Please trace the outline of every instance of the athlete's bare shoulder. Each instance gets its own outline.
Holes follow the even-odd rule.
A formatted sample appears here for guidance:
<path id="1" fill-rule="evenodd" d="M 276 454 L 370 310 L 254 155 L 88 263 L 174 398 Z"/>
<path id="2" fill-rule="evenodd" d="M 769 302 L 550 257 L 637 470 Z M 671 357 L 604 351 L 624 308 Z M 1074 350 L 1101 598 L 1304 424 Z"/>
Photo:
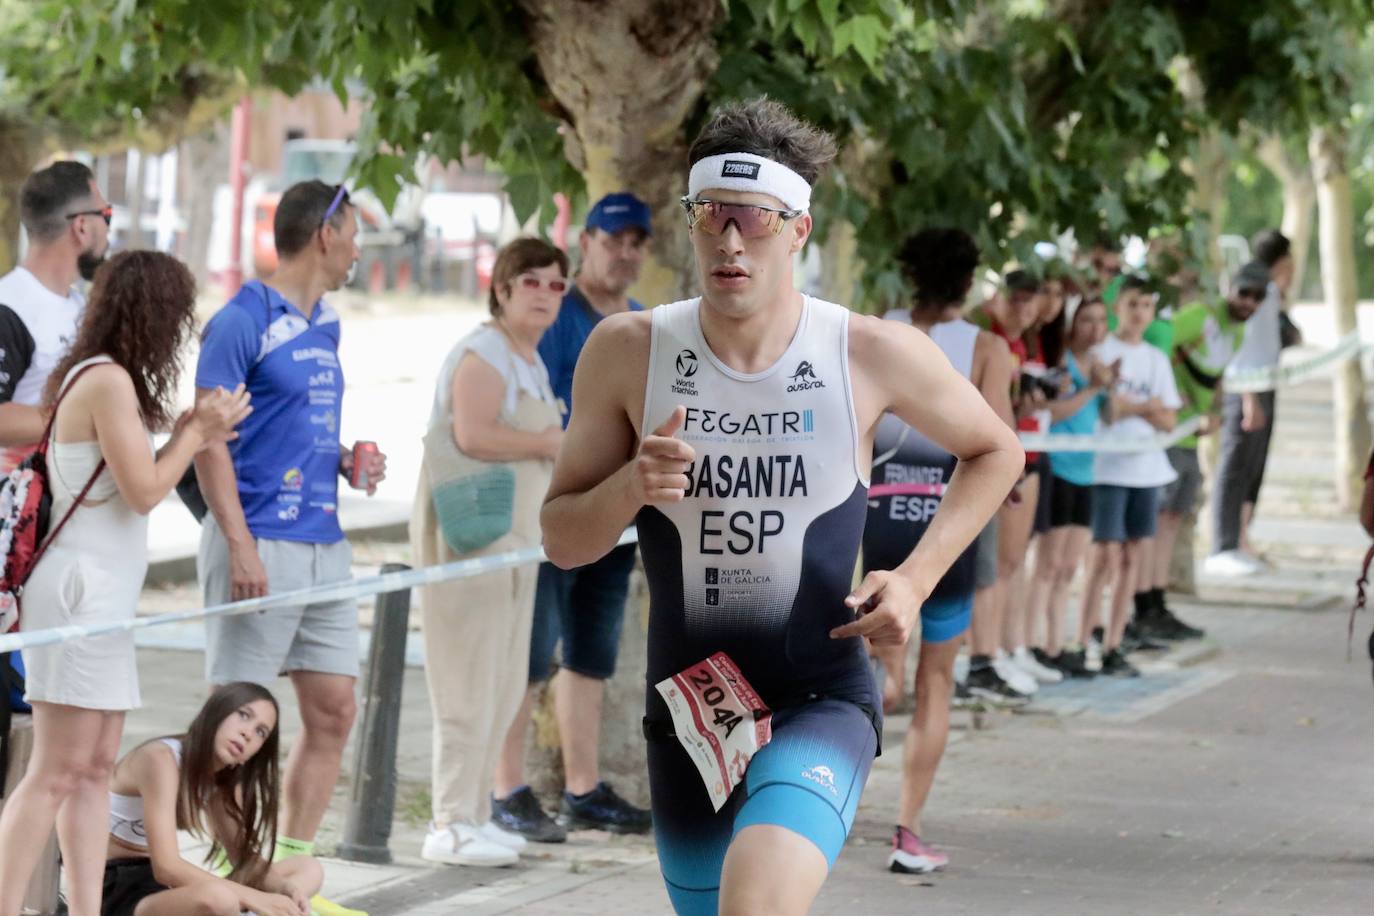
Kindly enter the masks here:
<path id="1" fill-rule="evenodd" d="M 648 310 L 612 314 L 596 324 L 578 359 L 574 381 L 574 404 L 597 402 L 625 416 L 637 434 L 643 403 L 648 370 L 652 337 L 652 313 Z"/>
<path id="2" fill-rule="evenodd" d="M 615 373 L 628 366 L 644 369 L 648 363 L 652 332 L 652 315 L 649 310 L 633 312 L 625 312 L 608 316 L 596 324 L 579 357 L 579 368 L 585 363 L 594 366 L 598 373 Z"/>
<path id="3" fill-rule="evenodd" d="M 940 353 L 939 349 L 923 331 L 905 323 L 857 313 L 850 316 L 849 351 L 851 371 L 868 375 L 879 376 L 894 369 L 899 369 L 913 359 L 920 359 L 931 352 Z"/>
<path id="4" fill-rule="evenodd" d="M 902 401 L 905 392 L 915 390 L 935 394 L 946 381 L 941 369 L 953 371 L 940 348 L 923 332 L 913 326 L 872 316 L 853 314 L 850 319 L 848 342 L 850 376 L 857 420 L 861 429 L 870 429 L 884 413 L 891 411 Z"/>

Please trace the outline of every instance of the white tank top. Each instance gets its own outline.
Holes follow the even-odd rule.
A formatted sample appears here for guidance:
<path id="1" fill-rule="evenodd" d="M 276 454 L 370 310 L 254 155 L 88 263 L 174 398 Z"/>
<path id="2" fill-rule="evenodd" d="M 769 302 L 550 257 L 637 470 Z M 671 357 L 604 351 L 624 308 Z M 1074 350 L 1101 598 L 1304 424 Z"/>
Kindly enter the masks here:
<path id="1" fill-rule="evenodd" d="M 144 821 L 145 811 L 143 799 L 139 796 L 128 796 L 110 792 L 110 834 L 122 843 L 135 849 L 148 849 L 148 843 Z M 182 763 L 182 742 L 176 738 L 163 738 L 159 741 L 172 751 L 179 769 Z"/>
<path id="2" fill-rule="evenodd" d="M 700 325 L 700 298 L 654 308 L 643 429 L 652 432 L 681 404 L 688 412 L 678 436 L 697 451 L 685 500 L 643 509 L 637 521 L 650 594 L 648 718 L 667 719 L 653 684 L 721 650 L 730 655 L 767 704 L 775 708 L 819 695 L 849 699 L 877 713 L 871 675 L 861 639 L 831 640 L 828 631 L 854 618 L 843 602 L 850 588 L 866 510 L 867 470 L 856 461 L 859 438 L 848 367 L 848 309 L 806 296 L 797 330 L 786 351 L 772 367 L 755 374 L 740 373 L 723 364 L 707 346 Z"/>
<path id="3" fill-rule="evenodd" d="M 146 574 L 148 516 L 134 511 L 122 497 L 107 464 L 83 501 L 50 545 L 54 552 L 80 555 L 81 562 L 99 565 L 109 577 L 108 583 L 118 585 L 117 592 L 106 595 L 103 600 L 127 606 L 131 615 Z M 104 457 L 98 441 L 59 442 L 53 434 L 47 458 L 52 497 L 52 518 L 54 524 L 64 516 Z M 92 364 L 114 362 L 109 356 L 101 355 L 81 362 L 71 368 L 63 383 L 65 388 L 82 368 Z M 145 431 L 152 454 L 152 437 Z"/>

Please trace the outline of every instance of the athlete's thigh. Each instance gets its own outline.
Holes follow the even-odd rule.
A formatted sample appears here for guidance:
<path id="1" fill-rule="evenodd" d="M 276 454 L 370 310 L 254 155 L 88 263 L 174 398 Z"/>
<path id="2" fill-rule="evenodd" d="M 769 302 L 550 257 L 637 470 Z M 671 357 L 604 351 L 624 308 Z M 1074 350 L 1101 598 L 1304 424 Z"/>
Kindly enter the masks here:
<path id="1" fill-rule="evenodd" d="M 721 868 L 733 834 L 734 816 L 743 797 L 743 787 L 739 787 L 720 812 L 715 812 L 698 771 L 675 738 L 650 738 L 647 749 L 654 831 L 661 870 L 674 911 L 682 916 L 717 916 Z"/>
<path id="2" fill-rule="evenodd" d="M 828 874 L 827 861 L 821 851 L 806 838 L 782 827 L 765 824 L 753 824 L 739 832 L 731 844 L 723 869 L 719 908 L 720 916 L 752 916 L 764 912 L 775 914 L 800 914 L 808 913 Z"/>
<path id="3" fill-rule="evenodd" d="M 733 824 L 737 835 L 747 827 L 762 824 L 785 828 L 810 840 L 822 853 L 832 867 L 852 826 L 857 807 L 875 755 L 876 736 L 870 715 L 858 706 L 841 700 L 823 700 L 780 711 L 774 715 L 772 740 L 752 760 L 745 779 L 746 796 Z"/>

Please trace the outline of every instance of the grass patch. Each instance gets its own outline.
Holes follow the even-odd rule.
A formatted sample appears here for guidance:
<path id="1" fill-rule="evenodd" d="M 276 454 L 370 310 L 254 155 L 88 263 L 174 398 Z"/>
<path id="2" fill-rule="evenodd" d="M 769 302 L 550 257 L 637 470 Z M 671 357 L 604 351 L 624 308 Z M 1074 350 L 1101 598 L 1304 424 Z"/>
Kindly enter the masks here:
<path id="1" fill-rule="evenodd" d="M 402 784 L 398 785 L 398 795 L 395 816 L 410 827 L 419 827 L 429 824 L 432 812 L 432 798 L 429 785 L 421 783 Z"/>

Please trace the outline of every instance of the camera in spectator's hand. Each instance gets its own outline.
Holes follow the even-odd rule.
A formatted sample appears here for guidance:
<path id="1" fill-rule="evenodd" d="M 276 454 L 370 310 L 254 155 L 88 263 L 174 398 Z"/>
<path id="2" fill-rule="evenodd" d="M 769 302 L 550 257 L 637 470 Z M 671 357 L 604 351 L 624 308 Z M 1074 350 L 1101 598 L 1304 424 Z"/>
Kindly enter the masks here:
<path id="1" fill-rule="evenodd" d="M 1056 400 L 1064 394 L 1060 380 L 1056 374 L 1059 370 L 1053 370 L 1044 374 L 1031 372 L 1023 370 L 1020 377 L 1020 390 L 1027 395 L 1038 393 L 1048 400 Z"/>

